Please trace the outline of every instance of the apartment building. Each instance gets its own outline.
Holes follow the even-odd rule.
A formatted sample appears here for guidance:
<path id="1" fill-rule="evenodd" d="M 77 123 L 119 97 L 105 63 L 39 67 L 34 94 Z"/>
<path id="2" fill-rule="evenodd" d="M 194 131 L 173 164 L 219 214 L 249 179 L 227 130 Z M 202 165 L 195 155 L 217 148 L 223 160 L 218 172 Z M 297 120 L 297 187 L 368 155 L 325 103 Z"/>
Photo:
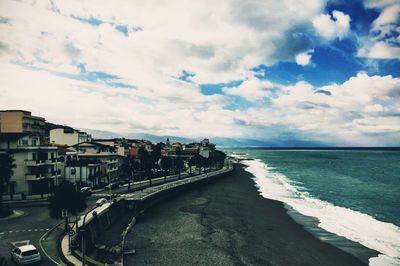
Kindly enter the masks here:
<path id="1" fill-rule="evenodd" d="M 46 128 L 45 119 L 41 117 L 31 115 L 31 112 L 22 110 L 0 110 L 0 133 L 31 133 L 35 134 L 39 136 L 42 142 L 45 138 L 45 132 Z"/>
<path id="2" fill-rule="evenodd" d="M 58 161 L 59 157 L 57 147 L 53 146 L 40 145 L 40 136 L 28 133 L 0 133 L 0 152 L 10 154 L 14 160 L 15 168 L 13 168 L 13 175 L 10 180 L 8 188 L 6 189 L 7 193 L 12 194 L 22 193 L 27 194 L 37 194 L 48 193 L 53 191 L 54 186 L 58 183 L 61 176 L 60 173 L 60 166 Z"/>

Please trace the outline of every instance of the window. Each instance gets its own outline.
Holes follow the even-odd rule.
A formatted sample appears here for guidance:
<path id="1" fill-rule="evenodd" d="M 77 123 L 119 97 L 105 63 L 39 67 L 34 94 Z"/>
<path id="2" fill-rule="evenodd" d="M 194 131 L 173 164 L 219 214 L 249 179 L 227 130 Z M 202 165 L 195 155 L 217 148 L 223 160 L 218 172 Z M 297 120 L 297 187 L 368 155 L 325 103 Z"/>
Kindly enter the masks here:
<path id="1" fill-rule="evenodd" d="M 32 153 L 32 160 L 36 160 L 37 155 L 35 154 L 37 153 Z"/>
<path id="2" fill-rule="evenodd" d="M 36 250 L 29 250 L 22 253 L 22 256 L 29 256 L 34 255 L 38 253 L 39 252 L 35 249 Z"/>
<path id="3" fill-rule="evenodd" d="M 36 139 L 33 139 L 32 142 L 32 146 L 36 146 L 37 144 L 37 143 Z"/>

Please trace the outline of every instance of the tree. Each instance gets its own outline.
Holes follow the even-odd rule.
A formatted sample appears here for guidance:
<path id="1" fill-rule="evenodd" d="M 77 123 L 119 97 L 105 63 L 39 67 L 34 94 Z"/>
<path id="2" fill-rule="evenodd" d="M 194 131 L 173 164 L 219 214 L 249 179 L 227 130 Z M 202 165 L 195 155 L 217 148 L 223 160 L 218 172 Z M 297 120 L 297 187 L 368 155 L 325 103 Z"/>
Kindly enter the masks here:
<path id="1" fill-rule="evenodd" d="M 153 168 L 154 170 L 159 169 L 158 161 L 159 163 L 161 156 L 161 151 L 164 144 L 161 142 L 155 145 L 153 150 L 151 154 L 153 164 Z"/>
<path id="2" fill-rule="evenodd" d="M 162 157 L 161 158 L 161 162 L 160 162 L 162 170 L 163 170 L 164 174 L 164 183 L 166 183 L 167 170 L 168 171 L 169 171 L 172 165 L 172 159 L 170 157 L 166 156 Z"/>
<path id="3" fill-rule="evenodd" d="M 224 152 L 217 150 L 215 150 L 213 154 L 213 161 L 216 162 L 216 163 L 218 167 L 222 167 L 224 162 L 226 158 L 226 154 Z"/>
<path id="4" fill-rule="evenodd" d="M 49 197 L 50 205 L 50 216 L 55 219 L 61 219 L 61 212 L 63 209 L 67 209 L 68 213 L 75 214 L 86 209 L 86 198 L 84 194 L 79 192 L 75 190 L 75 186 L 71 182 L 63 181 L 60 185 L 56 187 L 54 195 Z"/>
<path id="5" fill-rule="evenodd" d="M 130 191 L 131 185 L 131 181 L 135 182 L 134 181 L 134 173 L 138 170 L 140 166 L 136 160 L 135 161 L 134 157 L 128 155 L 124 160 L 124 161 L 121 167 L 123 172 L 125 176 L 129 176 L 128 188 L 128 192 Z"/>
<path id="6" fill-rule="evenodd" d="M 17 167 L 14 163 L 14 159 L 13 158 L 10 154 L 6 153 L 0 153 L 0 217 L 5 211 L 3 207 L 3 193 L 7 190 L 5 189 L 9 186 L 10 180 L 14 172 L 13 168 Z"/>
<path id="7" fill-rule="evenodd" d="M 210 163 L 210 160 L 209 159 L 204 157 L 200 155 L 199 155 L 197 159 L 197 162 L 200 167 L 205 167 L 203 168 L 209 167 Z M 199 173 L 200 175 L 200 172 Z"/>
<path id="8" fill-rule="evenodd" d="M 177 147 L 176 150 L 176 156 L 177 154 L 176 161 L 176 167 L 178 168 L 178 172 L 179 180 L 181 177 L 181 170 L 183 167 L 183 161 L 181 157 L 182 151 L 183 150 L 179 147 Z"/>
<path id="9" fill-rule="evenodd" d="M 151 157 L 148 152 L 144 147 L 140 147 L 139 150 L 140 163 L 141 173 L 141 179 L 143 179 L 147 176 L 150 180 L 150 187 L 151 185 L 151 178 L 150 173 L 152 168 L 152 164 L 154 164 Z M 144 172 L 144 177 L 143 175 Z"/>
<path id="10" fill-rule="evenodd" d="M 196 165 L 196 158 L 197 157 L 193 156 L 189 159 L 188 166 L 189 164 L 189 174 L 192 174 L 192 167 Z"/>

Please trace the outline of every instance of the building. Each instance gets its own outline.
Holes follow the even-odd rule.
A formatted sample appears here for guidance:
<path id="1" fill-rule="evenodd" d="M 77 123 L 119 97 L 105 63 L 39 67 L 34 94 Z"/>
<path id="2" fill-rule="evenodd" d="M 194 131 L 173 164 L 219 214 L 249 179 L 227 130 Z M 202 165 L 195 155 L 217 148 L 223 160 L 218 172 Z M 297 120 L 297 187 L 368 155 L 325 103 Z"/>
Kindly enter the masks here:
<path id="1" fill-rule="evenodd" d="M 69 127 L 59 127 L 61 128 L 56 128 L 52 129 L 49 131 L 50 143 L 58 145 L 66 145 L 71 146 L 84 142 L 89 142 L 92 140 L 91 135 L 90 135 L 85 132 L 80 131 Z"/>
<path id="2" fill-rule="evenodd" d="M 112 139 L 96 139 L 92 141 L 94 141 L 102 144 L 111 146 L 115 148 L 117 154 L 121 156 L 127 156 L 127 155 L 129 152 L 128 146 L 129 146 L 126 140 L 122 138 L 118 139 L 119 138 L 116 138 Z"/>
<path id="3" fill-rule="evenodd" d="M 106 177 L 102 171 L 102 167 L 104 164 L 99 160 L 92 159 L 86 160 L 83 159 L 79 160 L 75 160 L 67 161 L 65 165 L 64 171 L 65 179 L 70 182 L 75 183 L 79 187 L 88 186 L 95 187 L 102 183 L 107 183 Z"/>
<path id="4" fill-rule="evenodd" d="M 119 170 L 122 160 L 121 156 L 116 153 L 116 149 L 112 146 L 107 145 L 96 142 L 84 142 L 72 146 L 77 152 L 78 160 L 86 161 L 91 162 L 100 162 L 100 172 L 102 176 L 100 179 L 103 181 L 108 182 L 108 180 L 113 180 L 118 178 Z"/>
<path id="5" fill-rule="evenodd" d="M 45 138 L 46 126 L 44 118 L 31 115 L 31 112 L 22 110 L 2 110 L 0 113 L 0 133 L 32 133 L 37 135 L 40 137 L 40 141 L 43 141 Z"/>
<path id="6" fill-rule="evenodd" d="M 204 139 L 199 143 L 201 144 L 199 148 L 199 154 L 202 156 L 206 158 L 210 158 L 215 150 L 215 144 L 210 143 L 209 140 L 210 139 Z"/>
<path id="7" fill-rule="evenodd" d="M 28 133 L 0 133 L 0 152 L 10 154 L 14 160 L 15 168 L 13 168 L 13 175 L 10 180 L 9 186 L 6 190 L 8 194 L 24 193 L 25 194 L 42 194 L 52 192 L 55 186 L 59 181 L 61 171 L 59 161 L 58 148 L 54 146 L 42 145 L 40 143 L 40 136 Z"/>

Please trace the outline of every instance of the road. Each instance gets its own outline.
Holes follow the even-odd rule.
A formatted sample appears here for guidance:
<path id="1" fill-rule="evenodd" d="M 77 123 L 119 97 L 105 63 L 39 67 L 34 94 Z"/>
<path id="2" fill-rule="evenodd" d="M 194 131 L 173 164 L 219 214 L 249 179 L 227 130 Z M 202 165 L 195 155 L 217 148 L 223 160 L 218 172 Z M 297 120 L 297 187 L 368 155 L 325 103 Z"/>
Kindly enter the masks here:
<path id="1" fill-rule="evenodd" d="M 7 259 L 7 265 L 15 265 L 15 263 L 10 260 L 10 252 L 13 247 L 12 243 L 24 241 L 33 245 L 38 248 L 42 256 L 41 266 L 54 265 L 54 264 L 44 253 L 39 243 L 41 237 L 49 230 L 58 224 L 61 221 L 50 218 L 48 206 L 32 206 L 30 207 L 16 207 L 15 209 L 23 211 L 25 214 L 19 217 L 5 220 L 0 220 L 0 256 L 5 256 Z M 110 191 L 106 190 L 102 190 L 95 193 L 91 196 L 87 198 L 87 207 L 86 211 L 92 208 L 98 198 L 108 196 Z M 127 183 L 119 188 L 111 190 L 112 194 L 118 194 L 127 193 Z M 153 185 L 161 184 L 164 183 L 164 177 L 153 179 Z M 177 179 L 178 175 L 175 175 L 167 177 L 167 181 L 172 181 Z M 142 181 L 135 184 L 140 187 L 141 183 L 146 183 L 149 181 Z M 182 173 L 181 178 L 187 177 L 189 173 Z"/>
<path id="2" fill-rule="evenodd" d="M 55 264 L 43 254 L 44 253 L 39 244 L 40 238 L 49 230 L 61 221 L 50 218 L 48 206 L 38 206 L 34 207 L 21 207 L 15 208 L 24 212 L 24 215 L 16 218 L 0 221 L 0 256 L 5 256 L 7 259 L 7 265 L 17 265 L 10 260 L 10 252 L 13 246 L 11 242 L 27 241 L 39 249 L 42 256 L 42 266 L 53 265 Z M 88 209 L 92 207 L 97 199 L 96 197 L 91 197 L 87 199 Z"/>
<path id="3" fill-rule="evenodd" d="M 6 256 L 8 265 L 15 265 L 15 263 L 10 260 L 10 252 L 13 247 L 12 242 L 23 241 L 27 241 L 35 246 L 35 247 L 40 248 L 39 241 L 40 237 L 48 230 L 55 226 L 60 221 L 50 218 L 48 208 L 47 206 L 40 206 L 36 207 L 31 207 L 17 208 L 25 213 L 25 215 L 16 218 L 0 221 L 0 256 Z M 42 265 L 55 265 L 45 256 L 43 256 L 43 252 L 41 252 L 43 258 Z"/>

